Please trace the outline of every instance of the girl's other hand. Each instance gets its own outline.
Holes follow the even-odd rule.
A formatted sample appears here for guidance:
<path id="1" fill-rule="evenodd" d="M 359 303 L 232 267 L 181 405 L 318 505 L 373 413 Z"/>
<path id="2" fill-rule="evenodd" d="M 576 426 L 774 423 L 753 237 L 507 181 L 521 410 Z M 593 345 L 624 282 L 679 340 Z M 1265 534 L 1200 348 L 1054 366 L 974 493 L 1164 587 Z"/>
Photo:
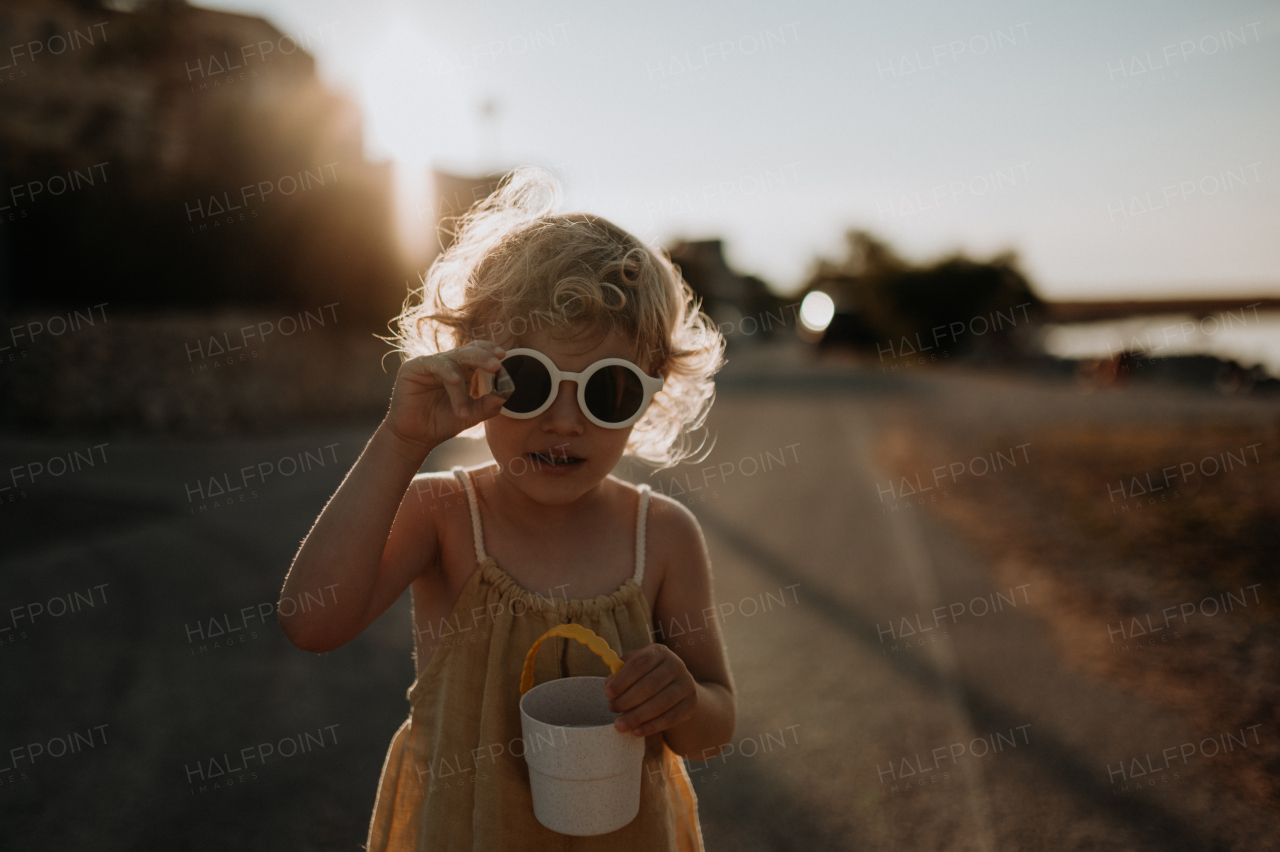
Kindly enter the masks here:
<path id="1" fill-rule="evenodd" d="M 404 442 L 422 452 L 423 457 L 439 444 L 466 429 L 497 414 L 506 399 L 494 391 L 474 400 L 471 395 L 472 377 L 478 370 L 497 374 L 506 351 L 495 343 L 481 340 L 443 353 L 412 358 L 404 362 L 399 369 L 388 414 L 384 422 L 391 431 Z"/>
<path id="2" fill-rule="evenodd" d="M 641 737 L 664 731 L 689 719 L 697 706 L 696 682 L 679 656 L 666 645 L 655 643 L 622 655 L 624 666 L 605 680 L 605 692 L 611 711 L 622 713 L 615 721 L 615 728 Z"/>

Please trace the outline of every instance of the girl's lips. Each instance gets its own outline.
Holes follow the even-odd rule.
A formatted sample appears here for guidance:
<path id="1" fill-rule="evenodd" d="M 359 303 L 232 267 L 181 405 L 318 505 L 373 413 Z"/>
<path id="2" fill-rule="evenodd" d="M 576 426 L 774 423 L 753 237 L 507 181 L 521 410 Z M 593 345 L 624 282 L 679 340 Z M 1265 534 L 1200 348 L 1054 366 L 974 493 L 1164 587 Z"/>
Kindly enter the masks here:
<path id="1" fill-rule="evenodd" d="M 534 452 L 525 454 L 531 462 L 531 468 L 536 471 L 547 473 L 567 473 L 578 468 L 584 464 L 586 460 L 579 457 L 550 453 L 538 453 Z"/>

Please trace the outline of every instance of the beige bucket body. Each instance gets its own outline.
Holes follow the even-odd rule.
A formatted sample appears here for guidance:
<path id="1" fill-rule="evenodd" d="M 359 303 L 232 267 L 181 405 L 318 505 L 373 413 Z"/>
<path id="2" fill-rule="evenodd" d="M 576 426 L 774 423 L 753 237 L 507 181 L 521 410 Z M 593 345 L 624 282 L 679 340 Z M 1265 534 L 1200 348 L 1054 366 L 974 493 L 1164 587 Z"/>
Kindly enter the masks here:
<path id="1" fill-rule="evenodd" d="M 645 738 L 617 731 L 612 725 L 618 715 L 609 710 L 602 677 L 571 677 L 544 683 L 526 692 L 520 702 L 525 755 L 529 770 L 535 816 L 541 824 L 558 833 L 580 836 L 605 834 L 625 826 L 635 818 L 639 810 Z"/>

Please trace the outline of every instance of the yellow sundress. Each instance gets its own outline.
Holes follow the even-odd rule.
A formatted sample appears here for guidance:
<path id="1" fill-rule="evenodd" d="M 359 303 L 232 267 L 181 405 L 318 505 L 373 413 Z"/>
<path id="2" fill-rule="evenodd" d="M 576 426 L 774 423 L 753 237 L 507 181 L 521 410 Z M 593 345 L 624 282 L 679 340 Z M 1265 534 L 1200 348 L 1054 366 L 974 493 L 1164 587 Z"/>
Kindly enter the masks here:
<path id="1" fill-rule="evenodd" d="M 523 589 L 486 554 L 478 504 L 470 476 L 461 466 L 452 471 L 466 490 L 478 565 L 464 587 L 447 622 L 431 626 L 441 638 L 428 665 L 408 691 L 411 714 L 394 735 L 384 764 L 368 835 L 368 852 L 431 852 L 521 850 L 529 852 L 581 850 L 703 852 L 695 793 L 682 759 L 668 748 L 661 733 L 647 736 L 639 815 L 616 832 L 590 837 L 564 836 L 542 826 L 534 816 L 518 706 L 521 670 L 527 650 L 551 626 L 566 623 L 582 624 L 606 640 L 619 655 L 652 644 L 652 614 L 641 587 L 649 487 L 642 484 L 636 527 L 636 565 L 634 575 L 611 594 L 577 600 L 547 597 Z M 596 654 L 576 642 L 556 637 L 545 642 L 535 668 L 536 682 L 567 676 L 608 676 L 609 670 Z"/>

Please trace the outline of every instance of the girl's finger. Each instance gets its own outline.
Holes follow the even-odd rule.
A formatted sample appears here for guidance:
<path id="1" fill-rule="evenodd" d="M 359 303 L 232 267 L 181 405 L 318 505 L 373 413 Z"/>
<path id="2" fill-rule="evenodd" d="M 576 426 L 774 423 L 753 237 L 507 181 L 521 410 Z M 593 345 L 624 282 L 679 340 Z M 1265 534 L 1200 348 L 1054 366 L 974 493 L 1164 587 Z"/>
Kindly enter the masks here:
<path id="1" fill-rule="evenodd" d="M 479 347 L 466 347 L 452 352 L 457 361 L 461 364 L 474 367 L 486 369 L 493 373 L 500 367 L 500 359 L 492 352 Z"/>
<path id="2" fill-rule="evenodd" d="M 663 690 L 667 685 L 675 682 L 671 672 L 665 667 L 660 666 L 652 669 L 616 697 L 610 700 L 610 709 L 616 712 L 625 712 L 639 706 Z"/>
<path id="3" fill-rule="evenodd" d="M 694 698 L 682 697 L 676 690 L 666 690 L 643 705 L 615 719 L 615 728 L 623 732 L 628 732 L 638 736 L 643 736 L 663 730 L 683 721 L 693 709 Z"/>
<path id="4" fill-rule="evenodd" d="M 444 387 L 449 398 L 451 407 L 455 416 L 465 420 L 469 412 L 470 395 L 461 375 L 454 366 L 450 365 L 442 368 L 442 377 L 444 381 Z"/>
<path id="5" fill-rule="evenodd" d="M 407 360 L 402 367 L 407 377 L 420 381 L 425 381 L 429 384 L 443 384 L 450 380 L 460 380 L 461 376 L 457 366 L 441 355 L 420 356 Z"/>
<path id="6" fill-rule="evenodd" d="M 506 401 L 506 397 L 491 393 L 477 399 L 471 397 L 469 388 L 463 385 L 463 391 L 466 396 L 466 404 L 458 415 L 466 424 L 466 428 L 489 419 L 497 415 Z"/>
<path id="7" fill-rule="evenodd" d="M 664 646 L 653 644 L 644 648 L 628 652 L 622 656 L 624 664 L 620 670 L 606 678 L 605 691 L 607 698 L 613 698 L 624 692 L 634 683 L 662 662 Z"/>
<path id="8" fill-rule="evenodd" d="M 435 377 L 434 356 L 417 356 L 404 361 L 401 367 L 401 372 L 409 375 L 413 377 Z"/>
<path id="9" fill-rule="evenodd" d="M 498 357 L 502 357 L 506 352 L 505 348 L 491 341 L 485 340 L 477 340 L 468 345 L 481 347 L 490 352 Z"/>
<path id="10" fill-rule="evenodd" d="M 484 421 L 498 414 L 505 400 L 492 394 L 476 399 L 471 398 L 468 391 L 463 418 L 469 426 Z"/>

